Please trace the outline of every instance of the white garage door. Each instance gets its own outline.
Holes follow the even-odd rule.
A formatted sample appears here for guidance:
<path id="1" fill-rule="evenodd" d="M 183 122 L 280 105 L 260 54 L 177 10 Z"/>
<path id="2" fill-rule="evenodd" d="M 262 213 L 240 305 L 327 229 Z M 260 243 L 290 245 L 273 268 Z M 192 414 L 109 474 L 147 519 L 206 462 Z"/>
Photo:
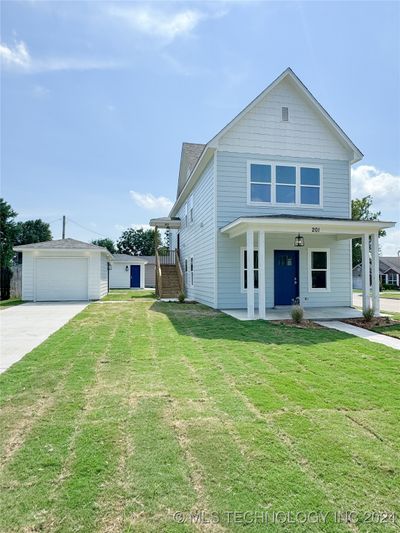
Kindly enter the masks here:
<path id="1" fill-rule="evenodd" d="M 36 263 L 36 301 L 81 300 L 88 300 L 88 262 L 86 258 L 37 258 Z"/>

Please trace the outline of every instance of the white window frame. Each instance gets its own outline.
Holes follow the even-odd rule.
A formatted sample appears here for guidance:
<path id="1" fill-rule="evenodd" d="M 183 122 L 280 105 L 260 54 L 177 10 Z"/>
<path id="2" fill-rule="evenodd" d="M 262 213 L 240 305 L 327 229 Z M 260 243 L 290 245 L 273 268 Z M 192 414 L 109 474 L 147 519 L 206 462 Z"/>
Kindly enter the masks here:
<path id="1" fill-rule="evenodd" d="M 241 288 L 241 292 L 243 293 L 247 293 L 247 290 L 249 290 L 244 287 L 244 270 L 245 272 L 244 265 L 244 252 L 248 250 L 246 246 L 242 246 L 240 249 L 240 276 L 241 281 L 240 282 Z M 254 271 L 258 270 L 258 279 L 260 279 L 259 272 L 259 268 L 255 269 L 254 267 Z M 257 251 L 258 253 L 258 247 L 254 247 L 253 252 Z M 255 293 L 258 293 L 259 288 L 254 288 Z"/>
<path id="2" fill-rule="evenodd" d="M 395 272 L 391 272 L 387 274 L 387 284 L 390 285 L 397 285 L 398 281 L 398 276 Z M 391 279 L 392 281 L 389 280 Z"/>
<path id="3" fill-rule="evenodd" d="M 185 203 L 184 206 L 184 227 L 186 228 L 188 225 L 188 203 Z"/>
<path id="4" fill-rule="evenodd" d="M 288 161 L 249 160 L 247 160 L 247 204 L 250 206 L 262 206 L 267 207 L 271 206 L 278 207 L 283 207 L 313 209 L 319 209 L 323 208 L 323 167 L 319 165 L 304 163 L 299 164 Z M 264 165 L 271 165 L 271 202 L 251 201 L 251 164 Z M 288 166 L 296 168 L 295 198 L 295 203 L 280 203 L 276 202 L 276 166 Z M 312 168 L 319 169 L 320 175 L 319 196 L 320 204 L 301 204 L 301 187 L 316 187 L 318 186 L 306 185 L 301 185 L 300 168 Z"/>
<path id="5" fill-rule="evenodd" d="M 189 212 L 189 223 L 190 225 L 193 224 L 194 220 L 193 206 L 194 202 L 193 199 L 193 195 L 191 195 L 188 202 L 189 206 L 188 210 Z"/>
<path id="6" fill-rule="evenodd" d="M 189 269 L 189 286 L 193 288 L 194 286 L 194 256 L 190 256 Z"/>
<path id="7" fill-rule="evenodd" d="M 308 291 L 311 292 L 323 293 L 327 292 L 331 292 L 330 275 L 331 270 L 330 261 L 330 248 L 309 248 L 308 251 Z M 325 252 L 327 255 L 327 269 L 312 269 L 312 252 Z M 319 271 L 326 271 L 326 288 L 312 288 L 312 270 Z"/>
<path id="8" fill-rule="evenodd" d="M 188 265 L 188 258 L 185 258 L 184 261 L 184 270 L 185 282 L 185 286 L 188 287 L 189 285 L 189 279 L 188 272 L 189 274 Z"/>

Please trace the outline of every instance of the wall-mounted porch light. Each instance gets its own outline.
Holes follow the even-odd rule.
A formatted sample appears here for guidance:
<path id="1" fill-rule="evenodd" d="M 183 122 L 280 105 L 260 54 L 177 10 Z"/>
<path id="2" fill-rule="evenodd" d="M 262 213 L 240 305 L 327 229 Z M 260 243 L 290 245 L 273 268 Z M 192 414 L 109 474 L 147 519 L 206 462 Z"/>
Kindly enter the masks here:
<path id="1" fill-rule="evenodd" d="M 128 264 L 127 266 L 126 264 L 125 271 L 128 272 L 129 268 Z"/>
<path id="2" fill-rule="evenodd" d="M 294 246 L 297 247 L 303 247 L 304 245 L 304 238 L 300 233 L 295 237 L 294 242 Z"/>

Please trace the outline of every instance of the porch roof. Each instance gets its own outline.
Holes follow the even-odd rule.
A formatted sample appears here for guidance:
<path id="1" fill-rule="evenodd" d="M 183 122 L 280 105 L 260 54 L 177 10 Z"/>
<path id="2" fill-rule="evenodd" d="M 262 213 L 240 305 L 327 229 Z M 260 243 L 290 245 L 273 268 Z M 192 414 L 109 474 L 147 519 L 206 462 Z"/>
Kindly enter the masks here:
<path id="1" fill-rule="evenodd" d="M 220 229 L 221 233 L 228 235 L 231 238 L 244 234 L 247 230 L 260 231 L 265 231 L 271 233 L 288 233 L 319 234 L 340 235 L 344 238 L 351 238 L 376 233 L 380 230 L 389 228 L 394 226 L 396 222 L 376 221 L 357 221 L 349 219 L 318 217 L 295 215 L 269 215 L 265 216 L 240 217 Z"/>
<path id="2" fill-rule="evenodd" d="M 159 218 L 151 219 L 150 222 L 150 226 L 159 228 L 170 229 L 179 229 L 181 225 L 181 222 L 179 218 L 175 217 L 161 217 Z"/>

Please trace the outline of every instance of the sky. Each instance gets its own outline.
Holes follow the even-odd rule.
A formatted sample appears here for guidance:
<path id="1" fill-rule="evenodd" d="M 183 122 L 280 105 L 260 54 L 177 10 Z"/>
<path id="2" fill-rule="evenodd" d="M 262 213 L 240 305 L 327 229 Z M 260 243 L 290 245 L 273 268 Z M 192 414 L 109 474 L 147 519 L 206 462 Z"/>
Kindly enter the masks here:
<path id="1" fill-rule="evenodd" d="M 61 238 L 61 216 L 67 215 L 67 236 L 87 241 L 105 236 L 117 239 L 124 229 L 148 224 L 150 218 L 167 214 L 175 197 L 182 141 L 206 143 L 289 65 L 364 154 L 364 159 L 353 168 L 352 190 L 353 198 L 371 194 L 383 220 L 399 220 L 400 196 L 400 2 L 257 2 L 249 1 L 181 2 L 77 1 L 1 1 L 1 163 L 2 195 L 19 214 L 19 220 L 41 218 L 50 223 L 54 238 Z M 383 255 L 396 255 L 400 247 L 399 225 L 381 241 Z"/>

